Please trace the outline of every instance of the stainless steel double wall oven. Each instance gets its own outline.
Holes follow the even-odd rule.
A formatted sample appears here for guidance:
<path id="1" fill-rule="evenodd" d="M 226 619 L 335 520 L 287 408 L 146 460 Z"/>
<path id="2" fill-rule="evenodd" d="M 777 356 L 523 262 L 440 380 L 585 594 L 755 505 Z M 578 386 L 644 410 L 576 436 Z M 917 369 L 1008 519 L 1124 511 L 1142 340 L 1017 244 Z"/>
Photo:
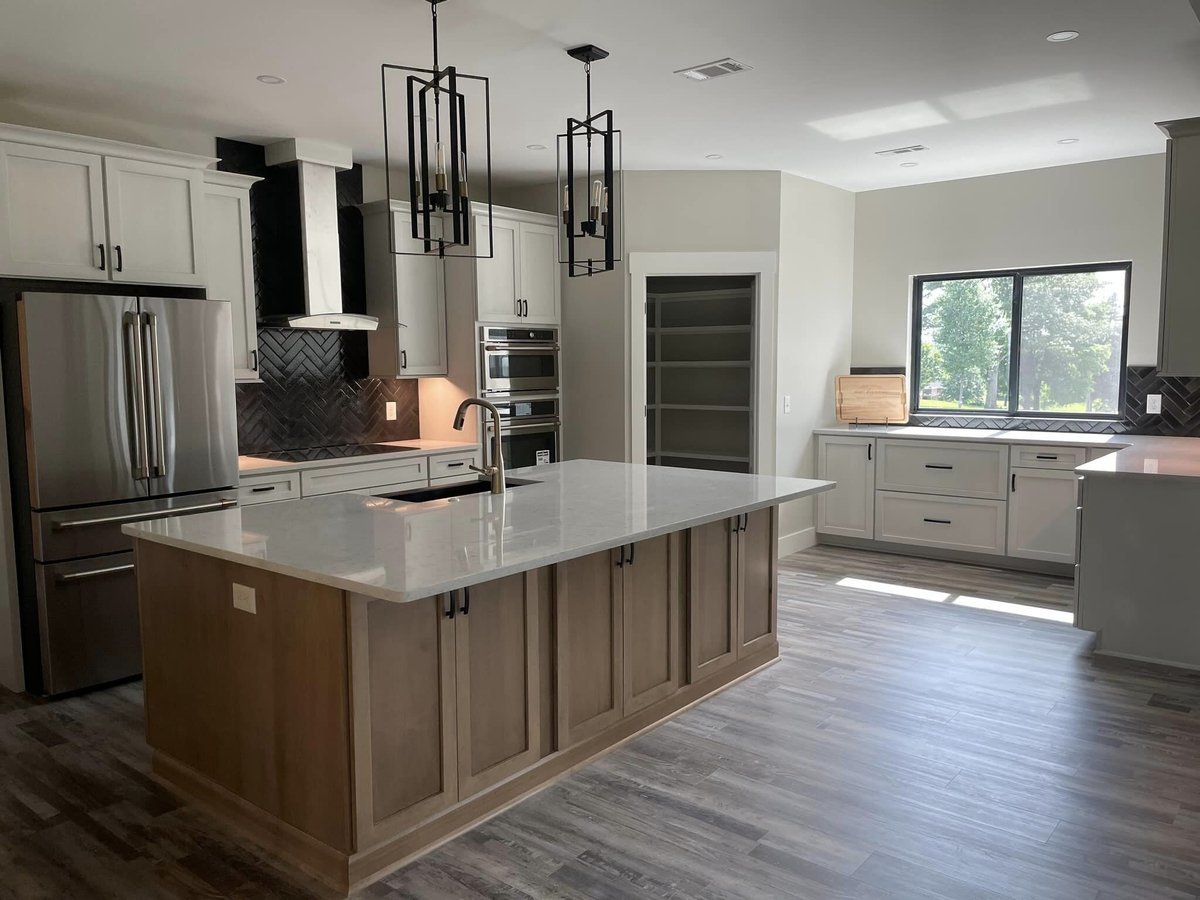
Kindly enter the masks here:
<path id="1" fill-rule="evenodd" d="M 482 396 L 496 405 L 501 415 L 501 443 L 506 467 L 513 468 L 555 462 L 561 459 L 561 409 L 560 350 L 558 329 L 550 327 L 515 327 L 484 325 L 480 327 L 480 372 Z M 492 426 L 486 425 L 489 435 Z"/>

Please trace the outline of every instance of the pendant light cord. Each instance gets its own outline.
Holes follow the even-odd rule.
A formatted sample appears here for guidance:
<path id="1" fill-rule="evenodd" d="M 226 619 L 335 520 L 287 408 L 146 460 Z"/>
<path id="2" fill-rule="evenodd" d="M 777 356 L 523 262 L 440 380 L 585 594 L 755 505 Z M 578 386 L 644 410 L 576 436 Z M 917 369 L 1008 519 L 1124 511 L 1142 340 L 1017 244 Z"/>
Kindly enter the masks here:
<path id="1" fill-rule="evenodd" d="M 435 80 L 440 73 L 439 66 L 438 21 L 437 7 L 440 0 L 434 0 L 431 4 L 433 49 L 433 67 Z M 440 97 L 441 89 L 439 85 L 434 91 L 435 111 L 435 130 L 437 138 L 440 142 Z"/>
<path id="2" fill-rule="evenodd" d="M 591 123 L 592 113 L 591 74 L 591 62 L 587 61 L 585 65 L 586 87 L 586 107 L 587 129 L 586 137 L 587 145 L 587 190 L 591 190 L 592 148 L 592 127 Z"/>

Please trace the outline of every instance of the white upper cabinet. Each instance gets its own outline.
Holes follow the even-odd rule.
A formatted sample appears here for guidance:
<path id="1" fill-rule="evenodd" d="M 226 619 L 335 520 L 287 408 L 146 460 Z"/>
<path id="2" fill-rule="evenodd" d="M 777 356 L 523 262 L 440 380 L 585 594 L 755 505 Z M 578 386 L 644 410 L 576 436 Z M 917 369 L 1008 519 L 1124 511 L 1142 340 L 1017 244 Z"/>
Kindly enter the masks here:
<path id="1" fill-rule="evenodd" d="M 13 143 L 0 143 L 0 272 L 6 275 L 96 280 L 109 280 L 105 232 L 102 158 L 95 154 Z"/>
<path id="2" fill-rule="evenodd" d="M 380 202 L 363 205 L 364 223 L 367 312 L 379 319 L 379 328 L 368 335 L 370 375 L 389 378 L 443 376 L 447 374 L 447 329 L 445 287 L 445 262 L 434 253 L 425 256 L 423 242 L 413 239 L 408 204 L 394 200 L 390 205 Z M 404 253 L 409 255 L 391 253 L 391 246 Z M 388 216 L 392 220 L 392 230 L 389 234 Z"/>
<path id="3" fill-rule="evenodd" d="M 560 269 L 557 258 L 558 236 L 552 217 L 513 210 L 506 210 L 492 218 L 492 258 L 476 260 L 476 317 L 483 322 L 527 324 L 555 324 L 559 323 Z M 475 216 L 475 231 L 480 252 L 487 252 L 487 216 Z"/>
<path id="4" fill-rule="evenodd" d="M 519 229 L 520 243 L 520 296 L 524 303 L 523 312 L 525 321 L 533 323 L 555 323 L 559 322 L 560 268 L 558 261 L 558 231 L 556 227 L 522 222 Z"/>
<path id="5" fill-rule="evenodd" d="M 204 282 L 203 242 L 200 238 L 203 183 L 201 172 L 168 165 L 109 157 L 105 159 L 105 180 L 109 238 L 113 254 L 112 277 L 114 281 L 201 286 Z"/>
<path id="6" fill-rule="evenodd" d="M 520 277 L 519 222 L 492 217 L 492 257 L 476 261 L 477 285 L 477 316 L 479 320 L 493 322 L 518 322 L 523 320 L 519 281 Z M 487 216 L 476 216 L 474 222 L 479 251 L 486 254 L 487 242 Z"/>
<path id="7" fill-rule="evenodd" d="M 0 275 L 196 286 L 205 284 L 203 217 L 203 170 L 217 161 L 211 158 L 0 123 Z"/>
<path id="8" fill-rule="evenodd" d="M 260 178 L 215 171 L 204 172 L 203 240 L 207 294 L 209 299 L 231 302 L 232 311 L 235 381 L 259 381 L 257 342 L 257 323 L 255 303 L 250 211 L 250 189 Z"/>

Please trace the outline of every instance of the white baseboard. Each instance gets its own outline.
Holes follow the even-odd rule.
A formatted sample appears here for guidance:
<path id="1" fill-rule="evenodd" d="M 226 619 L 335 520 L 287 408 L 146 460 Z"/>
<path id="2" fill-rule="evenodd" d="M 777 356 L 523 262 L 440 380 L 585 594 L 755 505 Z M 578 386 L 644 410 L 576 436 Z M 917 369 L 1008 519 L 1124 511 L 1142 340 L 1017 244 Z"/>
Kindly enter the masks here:
<path id="1" fill-rule="evenodd" d="M 778 542 L 778 553 L 781 558 L 813 547 L 816 543 L 816 534 L 815 527 L 811 527 L 779 537 Z"/>

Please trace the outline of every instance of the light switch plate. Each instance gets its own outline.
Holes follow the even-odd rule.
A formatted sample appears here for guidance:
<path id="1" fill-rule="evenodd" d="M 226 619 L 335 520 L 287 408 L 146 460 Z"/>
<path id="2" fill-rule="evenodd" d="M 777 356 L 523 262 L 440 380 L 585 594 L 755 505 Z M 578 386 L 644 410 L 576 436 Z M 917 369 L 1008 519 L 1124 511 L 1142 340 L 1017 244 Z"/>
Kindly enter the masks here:
<path id="1" fill-rule="evenodd" d="M 1147 394 L 1146 411 L 1149 414 L 1161 414 L 1162 410 L 1162 394 Z"/>
<path id="2" fill-rule="evenodd" d="M 234 583 L 232 587 L 233 599 L 233 604 L 235 608 L 252 614 L 256 614 L 256 592 L 254 588 L 240 584 Z"/>
<path id="3" fill-rule="evenodd" d="M 397 418 L 397 403 L 394 401 L 386 401 L 385 406 L 385 416 L 387 421 L 395 421 Z"/>
<path id="4" fill-rule="evenodd" d="M 783 410 L 784 414 L 789 414 L 791 411 L 792 399 L 790 394 L 788 395 L 783 395 Z"/>

